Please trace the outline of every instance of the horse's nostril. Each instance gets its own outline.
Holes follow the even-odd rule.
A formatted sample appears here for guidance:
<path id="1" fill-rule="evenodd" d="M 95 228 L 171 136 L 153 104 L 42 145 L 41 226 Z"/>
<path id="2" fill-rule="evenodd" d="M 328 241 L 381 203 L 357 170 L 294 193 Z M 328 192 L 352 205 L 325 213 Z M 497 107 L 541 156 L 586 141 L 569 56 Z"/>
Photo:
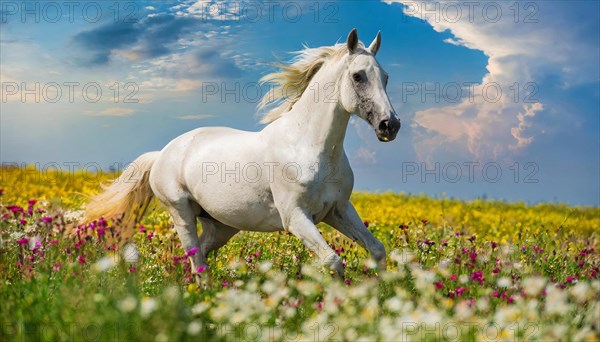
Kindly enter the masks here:
<path id="1" fill-rule="evenodd" d="M 388 129 L 389 125 L 389 120 L 383 120 L 379 125 L 379 130 L 382 131 L 386 131 Z"/>

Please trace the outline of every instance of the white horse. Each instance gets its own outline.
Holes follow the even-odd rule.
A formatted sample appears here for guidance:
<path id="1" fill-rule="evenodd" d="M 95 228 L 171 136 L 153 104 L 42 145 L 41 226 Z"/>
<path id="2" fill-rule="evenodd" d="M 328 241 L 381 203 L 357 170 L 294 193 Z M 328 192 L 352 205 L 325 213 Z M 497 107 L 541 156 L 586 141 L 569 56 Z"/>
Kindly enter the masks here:
<path id="1" fill-rule="evenodd" d="M 386 254 L 383 244 L 367 229 L 349 200 L 353 187 L 353 174 L 343 147 L 343 141 L 350 117 L 353 113 L 370 123 L 380 141 L 392 141 L 401 126 L 385 90 L 388 76 L 375 59 L 382 38 L 379 33 L 367 49 L 360 43 L 355 29 L 348 35 L 346 43 L 300 51 L 294 62 L 280 67 L 281 71 L 266 76 L 262 80 L 277 85 L 264 96 L 261 107 L 271 104 L 273 108 L 263 117 L 263 122 L 271 122 L 260 132 L 250 132 L 221 127 L 206 127 L 195 129 L 172 140 L 162 151 L 146 153 L 138 158 L 108 187 L 87 206 L 86 215 L 88 221 L 102 217 L 121 216 L 125 222 L 135 222 L 141 217 L 153 195 L 168 209 L 183 247 L 187 251 L 198 248 L 199 252 L 190 257 L 194 272 L 207 264 L 207 255 L 222 246 L 240 230 L 267 232 L 286 230 L 296 236 L 332 271 L 342 277 L 344 271 L 340 257 L 328 246 L 315 224 L 325 222 L 368 250 L 382 272 L 386 267 Z M 197 231 L 197 218 L 203 228 L 199 238 Z"/>

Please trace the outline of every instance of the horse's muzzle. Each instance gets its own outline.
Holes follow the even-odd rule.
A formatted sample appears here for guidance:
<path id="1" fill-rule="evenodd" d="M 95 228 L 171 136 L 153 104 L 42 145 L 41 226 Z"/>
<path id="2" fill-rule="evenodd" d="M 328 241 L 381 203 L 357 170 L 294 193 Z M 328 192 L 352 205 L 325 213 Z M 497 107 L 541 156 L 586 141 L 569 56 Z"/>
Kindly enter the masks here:
<path id="1" fill-rule="evenodd" d="M 375 131 L 376 131 L 377 138 L 381 141 L 386 142 L 394 140 L 401 126 L 400 120 L 396 118 L 396 115 L 391 115 L 389 119 L 382 120 L 377 127 Z"/>

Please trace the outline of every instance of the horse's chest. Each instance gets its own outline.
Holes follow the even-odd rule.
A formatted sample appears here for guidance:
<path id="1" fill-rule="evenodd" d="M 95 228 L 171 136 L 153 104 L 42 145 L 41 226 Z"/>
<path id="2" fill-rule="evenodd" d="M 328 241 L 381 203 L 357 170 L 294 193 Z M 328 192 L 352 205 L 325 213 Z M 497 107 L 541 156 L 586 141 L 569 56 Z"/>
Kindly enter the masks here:
<path id="1" fill-rule="evenodd" d="M 336 203 L 340 202 L 344 202 L 348 200 L 352 189 L 351 178 L 344 174 L 339 167 L 328 166 L 328 168 L 324 168 L 315 172 L 314 177 L 306 182 L 303 186 L 305 190 L 304 198 L 308 207 L 308 210 L 316 221 L 321 221 L 325 215 L 327 215 Z"/>

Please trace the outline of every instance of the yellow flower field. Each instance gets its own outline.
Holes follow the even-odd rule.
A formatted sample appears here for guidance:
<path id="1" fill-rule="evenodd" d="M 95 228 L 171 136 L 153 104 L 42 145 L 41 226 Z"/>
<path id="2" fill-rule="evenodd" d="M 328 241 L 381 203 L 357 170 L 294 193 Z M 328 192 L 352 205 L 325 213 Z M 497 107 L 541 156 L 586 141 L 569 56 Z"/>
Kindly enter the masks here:
<path id="1" fill-rule="evenodd" d="M 323 224 L 322 233 L 345 262 L 346 279 L 335 279 L 313 262 L 314 258 L 296 238 L 286 233 L 240 233 L 211 258 L 205 286 L 199 287 L 192 281 L 190 265 L 172 228 L 168 215 L 158 206 L 142 221 L 132 243 L 121 248 L 111 244 L 109 236 L 121 230 L 117 222 L 101 220 L 90 226 L 76 225 L 88 197 L 100 190 L 99 182 L 108 182 L 116 174 L 66 173 L 37 171 L 33 169 L 2 168 L 0 220 L 1 286 L 3 312 L 12 313 L 1 317 L 1 340 L 101 340 L 116 339 L 167 340 L 359 340 L 551 340 L 598 341 L 600 311 L 600 208 L 547 204 L 508 203 L 483 200 L 468 201 L 393 193 L 355 193 L 351 199 L 368 227 L 385 245 L 388 252 L 388 272 L 377 275 L 366 251 Z"/>

